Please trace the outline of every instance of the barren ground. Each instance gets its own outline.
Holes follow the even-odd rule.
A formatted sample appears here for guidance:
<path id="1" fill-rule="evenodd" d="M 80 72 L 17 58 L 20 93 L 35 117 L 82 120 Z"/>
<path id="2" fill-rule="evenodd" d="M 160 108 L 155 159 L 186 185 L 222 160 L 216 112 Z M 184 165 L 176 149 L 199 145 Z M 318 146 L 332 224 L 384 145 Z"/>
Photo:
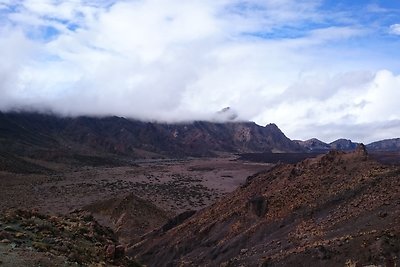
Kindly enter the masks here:
<path id="1" fill-rule="evenodd" d="M 200 209 L 212 203 L 226 193 L 232 191 L 245 181 L 246 177 L 265 169 L 269 168 L 272 164 L 251 163 L 237 160 L 233 157 L 224 157 L 220 158 L 214 158 L 179 160 L 156 160 L 138 161 L 130 166 L 116 167 L 80 167 L 44 162 L 35 162 L 55 171 L 39 174 L 21 174 L 6 172 L 0 172 L 0 212 L 10 208 L 16 208 L 37 209 L 41 212 L 56 214 L 65 214 L 75 209 L 79 209 L 87 205 L 98 201 L 120 196 L 129 193 L 133 193 L 140 197 L 150 201 L 169 212 L 176 214 L 186 210 Z"/>

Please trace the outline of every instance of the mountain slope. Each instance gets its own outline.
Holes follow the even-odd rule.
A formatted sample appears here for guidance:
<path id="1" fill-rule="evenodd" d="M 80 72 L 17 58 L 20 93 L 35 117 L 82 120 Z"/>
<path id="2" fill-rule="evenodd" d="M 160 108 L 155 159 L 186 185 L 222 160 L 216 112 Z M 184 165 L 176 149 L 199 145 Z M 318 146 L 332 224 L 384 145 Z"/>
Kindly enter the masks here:
<path id="1" fill-rule="evenodd" d="M 102 224 L 111 227 L 118 237 L 120 242 L 130 242 L 133 238 L 137 238 L 146 233 L 164 224 L 169 220 L 172 215 L 157 207 L 153 204 L 138 197 L 133 194 L 130 194 L 125 196 L 109 199 L 93 203 L 83 208 L 83 209 L 88 211 Z"/>
<path id="2" fill-rule="evenodd" d="M 359 143 L 355 143 L 350 140 L 346 139 L 339 139 L 328 144 L 315 138 L 310 139 L 305 141 L 297 140 L 295 141 L 304 149 L 309 152 L 327 152 L 330 150 L 350 151 L 355 149 Z"/>
<path id="3" fill-rule="evenodd" d="M 129 259 L 125 255 L 125 247 L 118 243 L 114 233 L 108 228 L 100 225 L 90 214 L 80 211 L 75 211 L 67 215 L 59 216 L 41 214 L 33 210 L 29 211 L 25 210 L 16 210 L 12 209 L 0 214 L 0 266 L 42 266 L 44 267 L 55 266 L 125 266 L 140 267 L 141 265 Z"/>
<path id="4" fill-rule="evenodd" d="M 328 151 L 331 149 L 330 145 L 323 142 L 315 138 L 310 139 L 305 141 L 297 140 L 295 141 L 306 150 L 312 152 L 321 152 Z"/>
<path id="5" fill-rule="evenodd" d="M 372 143 L 367 145 L 367 149 L 373 151 L 399 151 L 400 149 L 400 138 L 396 138 L 392 139 L 388 139 L 375 142 Z"/>
<path id="6" fill-rule="evenodd" d="M 99 118 L 91 117 L 61 118 L 56 116 L 31 113 L 0 113 L 0 149 L 19 156 L 47 158 L 52 160 L 63 157 L 76 158 L 76 155 L 96 156 L 115 155 L 133 157 L 142 157 L 143 152 L 153 156 L 179 157 L 192 156 L 205 156 L 212 155 L 216 152 L 228 152 L 232 153 L 245 152 L 256 152 L 275 151 L 291 152 L 303 150 L 300 146 L 286 137 L 275 124 L 271 124 L 263 127 L 251 122 L 238 122 L 216 123 L 203 121 L 181 124 L 167 124 L 137 121 L 118 117 L 111 117 Z"/>
<path id="7" fill-rule="evenodd" d="M 350 140 L 346 139 L 339 139 L 329 144 L 331 150 L 332 149 L 344 151 L 350 151 L 356 149 L 356 148 L 358 144 L 359 143 L 355 143 Z"/>
<path id="8" fill-rule="evenodd" d="M 159 236 L 150 235 L 143 241 L 131 247 L 129 253 L 150 266 L 345 266 L 346 263 L 364 265 L 389 263 L 400 258 L 400 168 L 384 166 L 369 159 L 363 146 L 354 153 L 332 152 L 315 159 L 309 159 L 295 165 L 279 165 L 268 171 L 249 178 L 247 184 L 213 205 L 200 212 L 178 226 Z"/>

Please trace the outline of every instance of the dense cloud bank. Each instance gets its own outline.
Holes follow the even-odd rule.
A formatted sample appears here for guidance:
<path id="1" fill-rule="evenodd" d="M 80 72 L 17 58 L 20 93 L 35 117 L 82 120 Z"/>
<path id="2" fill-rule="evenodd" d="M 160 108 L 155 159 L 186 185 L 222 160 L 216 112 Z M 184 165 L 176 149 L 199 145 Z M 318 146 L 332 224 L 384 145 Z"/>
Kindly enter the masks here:
<path id="1" fill-rule="evenodd" d="M 30 0 L 17 2 L 1 0 L 0 5 L 0 110 L 29 109 L 54 112 L 65 115 L 118 115 L 146 120 L 179 121 L 216 118 L 216 112 L 227 106 L 232 107 L 238 120 L 253 120 L 260 124 L 276 122 L 290 138 L 306 139 L 314 136 L 324 140 L 332 140 L 343 137 L 365 142 L 400 136 L 400 112 L 397 101 L 400 97 L 400 71 L 398 45 L 398 25 L 395 20 L 376 26 L 381 14 L 390 14 L 394 9 L 365 4 L 361 10 L 362 16 L 357 17 L 361 7 L 329 6 L 320 1 L 239 1 L 177 1 L 71 1 Z M 370 19 L 365 21 L 366 14 Z"/>

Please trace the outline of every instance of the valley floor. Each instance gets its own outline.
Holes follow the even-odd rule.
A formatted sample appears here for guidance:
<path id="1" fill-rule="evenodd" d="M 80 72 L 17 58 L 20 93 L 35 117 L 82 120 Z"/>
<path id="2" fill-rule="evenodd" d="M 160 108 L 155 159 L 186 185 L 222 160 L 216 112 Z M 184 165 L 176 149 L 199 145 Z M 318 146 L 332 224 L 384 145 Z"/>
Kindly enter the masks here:
<path id="1" fill-rule="evenodd" d="M 0 214 L 6 214 L 10 210 L 31 210 L 39 214 L 67 216 L 74 210 L 88 210 L 103 225 L 113 229 L 120 242 L 127 244 L 137 239 L 145 233 L 163 225 L 176 215 L 189 210 L 199 210 L 211 204 L 224 195 L 232 191 L 245 182 L 247 177 L 265 169 L 269 169 L 273 165 L 266 163 L 253 163 L 236 160 L 236 156 L 224 156 L 226 157 L 178 160 L 144 160 L 132 162 L 131 166 L 75 166 L 64 163 L 54 163 L 24 159 L 28 162 L 33 162 L 32 166 L 43 166 L 38 173 L 16 173 L 8 171 L 0 171 Z M 42 237 L 34 234 L 27 241 L 1 230 L 0 234 L 7 234 L 8 239 L 0 238 L 0 266 L 11 266 L 36 262 L 42 266 L 51 266 L 56 260 L 60 262 L 66 261 L 65 266 L 76 266 L 73 261 L 68 261 L 71 255 L 48 257 L 51 253 L 32 250 L 31 239 L 38 240 L 48 246 Z M 8 225 L 0 221 L 4 227 Z M 54 254 L 60 255 L 61 251 Z M 51 171 L 41 171 L 47 169 Z"/>
<path id="2" fill-rule="evenodd" d="M 0 211 L 2 212 L 10 208 L 36 209 L 40 212 L 54 214 L 65 214 L 76 209 L 81 209 L 86 206 L 107 199 L 124 196 L 131 193 L 150 202 L 172 214 L 178 214 L 187 210 L 197 210 L 207 206 L 225 194 L 234 190 L 245 181 L 247 177 L 262 170 L 270 168 L 271 164 L 252 163 L 235 160 L 234 156 L 229 157 L 180 160 L 154 160 L 142 161 L 134 163 L 130 166 L 116 167 L 79 167 L 60 164 L 39 163 L 55 171 L 39 174 L 22 174 L 6 172 L 0 172 L 1 185 L 0 190 Z"/>

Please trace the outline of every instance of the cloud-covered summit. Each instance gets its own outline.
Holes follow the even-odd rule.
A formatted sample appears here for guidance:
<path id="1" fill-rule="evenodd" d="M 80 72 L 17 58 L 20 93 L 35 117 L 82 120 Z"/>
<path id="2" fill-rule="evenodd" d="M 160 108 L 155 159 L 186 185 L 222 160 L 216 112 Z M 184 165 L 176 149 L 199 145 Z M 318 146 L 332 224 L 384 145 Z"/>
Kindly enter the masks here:
<path id="1" fill-rule="evenodd" d="M 0 110 L 28 108 L 47 110 L 66 115 L 119 115 L 147 120 L 178 121 L 197 119 L 214 119 L 215 112 L 229 105 L 236 111 L 240 120 L 254 120 L 261 125 L 275 121 L 290 138 L 307 139 L 313 136 L 328 141 L 343 137 L 365 142 L 400 136 L 400 110 L 396 107 L 400 89 L 400 58 L 398 29 L 400 4 L 389 1 L 351 1 L 336 1 L 308 0 L 304 1 L 284 0 L 219 1 L 197 0 L 86 1 L 24 0 L 18 1 L 0 0 Z"/>

